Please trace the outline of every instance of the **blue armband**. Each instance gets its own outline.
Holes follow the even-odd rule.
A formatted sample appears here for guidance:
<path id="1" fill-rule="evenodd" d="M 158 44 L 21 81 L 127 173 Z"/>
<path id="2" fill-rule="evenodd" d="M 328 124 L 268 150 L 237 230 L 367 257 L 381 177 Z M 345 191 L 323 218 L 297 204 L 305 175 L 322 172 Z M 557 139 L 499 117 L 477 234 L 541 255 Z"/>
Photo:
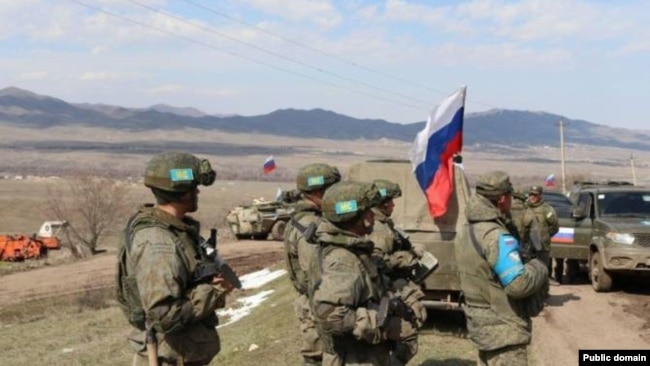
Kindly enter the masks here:
<path id="1" fill-rule="evenodd" d="M 524 267 L 519 254 L 519 243 L 512 235 L 506 234 L 501 234 L 499 238 L 498 247 L 498 257 L 496 263 L 492 268 L 494 272 L 498 277 L 502 286 L 506 286 L 509 284 L 524 272 Z"/>

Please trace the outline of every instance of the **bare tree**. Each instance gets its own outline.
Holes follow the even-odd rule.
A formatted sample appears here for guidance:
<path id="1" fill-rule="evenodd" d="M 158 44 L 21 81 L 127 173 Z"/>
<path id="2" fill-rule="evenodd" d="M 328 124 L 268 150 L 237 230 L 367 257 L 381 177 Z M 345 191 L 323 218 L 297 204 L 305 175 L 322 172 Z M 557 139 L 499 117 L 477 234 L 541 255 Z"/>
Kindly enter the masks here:
<path id="1" fill-rule="evenodd" d="M 85 256 L 83 247 L 92 254 L 96 253 L 99 242 L 114 226 L 120 218 L 124 217 L 128 204 L 128 187 L 118 182 L 102 177 L 87 174 L 74 177 L 69 180 L 66 186 L 48 186 L 46 208 L 49 215 L 54 215 L 57 220 L 64 220 L 68 222 L 68 226 L 64 234 L 71 249 L 76 256 Z"/>

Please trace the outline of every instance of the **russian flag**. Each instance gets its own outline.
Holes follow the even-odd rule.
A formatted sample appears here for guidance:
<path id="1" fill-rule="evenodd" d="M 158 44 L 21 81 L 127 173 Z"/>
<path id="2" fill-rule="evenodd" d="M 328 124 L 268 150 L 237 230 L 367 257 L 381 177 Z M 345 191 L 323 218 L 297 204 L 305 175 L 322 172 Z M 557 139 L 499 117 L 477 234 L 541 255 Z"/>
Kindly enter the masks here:
<path id="1" fill-rule="evenodd" d="M 545 182 L 545 186 L 548 187 L 554 187 L 555 185 L 555 179 L 554 174 L 550 174 L 550 175 L 546 177 Z"/>
<path id="2" fill-rule="evenodd" d="M 558 232 L 551 238 L 552 243 L 567 244 L 572 244 L 574 241 L 574 228 L 560 227 Z"/>
<path id="3" fill-rule="evenodd" d="M 409 154 L 416 178 L 427 199 L 430 213 L 432 217 L 440 217 L 446 213 L 449 199 L 453 191 L 452 179 L 453 175 L 453 165 L 452 160 L 453 156 L 462 150 L 462 136 L 466 87 L 464 86 L 445 99 L 436 107 L 429 114 L 425 128 L 417 134 Z"/>
<path id="4" fill-rule="evenodd" d="M 264 174 L 268 174 L 276 169 L 275 161 L 274 160 L 273 156 L 269 156 L 264 162 L 263 166 L 263 170 Z"/>

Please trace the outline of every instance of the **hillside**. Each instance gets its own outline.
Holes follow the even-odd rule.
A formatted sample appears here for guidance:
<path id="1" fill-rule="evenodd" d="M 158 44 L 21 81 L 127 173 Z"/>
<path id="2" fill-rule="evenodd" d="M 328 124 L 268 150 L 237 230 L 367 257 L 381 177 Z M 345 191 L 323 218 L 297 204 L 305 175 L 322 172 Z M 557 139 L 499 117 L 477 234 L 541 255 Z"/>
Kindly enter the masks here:
<path id="1" fill-rule="evenodd" d="M 424 122 L 403 124 L 374 119 L 358 119 L 322 109 L 305 110 L 287 109 L 277 110 L 267 114 L 254 116 L 219 116 L 209 115 L 190 107 L 181 108 L 164 105 L 158 105 L 147 108 L 128 108 L 98 104 L 72 104 L 57 98 L 40 95 L 14 87 L 0 89 L 0 123 L 26 128 L 41 129 L 59 126 L 81 126 L 111 128 L 131 131 L 164 130 L 177 130 L 187 128 L 194 128 L 235 133 L 260 134 L 305 138 L 317 138 L 337 140 L 352 140 L 361 139 L 374 140 L 383 138 L 404 141 L 412 141 L 417 132 L 423 127 Z M 559 146 L 558 120 L 563 119 L 567 122 L 565 137 L 568 143 L 599 146 L 620 147 L 642 150 L 650 150 L 650 133 L 614 128 L 582 120 L 574 120 L 550 113 L 510 110 L 492 110 L 486 112 L 467 114 L 465 122 L 465 144 L 516 145 Z"/>

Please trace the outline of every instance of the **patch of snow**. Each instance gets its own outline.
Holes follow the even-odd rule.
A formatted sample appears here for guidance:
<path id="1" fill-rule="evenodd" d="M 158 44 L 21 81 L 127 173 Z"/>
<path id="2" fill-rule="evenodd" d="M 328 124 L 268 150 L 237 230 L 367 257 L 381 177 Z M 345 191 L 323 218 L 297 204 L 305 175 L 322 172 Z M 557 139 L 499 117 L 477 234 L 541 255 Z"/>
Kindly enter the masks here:
<path id="1" fill-rule="evenodd" d="M 267 268 L 262 270 L 254 272 L 241 276 L 240 279 L 243 289 L 249 289 L 258 288 L 286 274 L 286 270 L 277 270 L 272 272 Z"/>
<path id="2" fill-rule="evenodd" d="M 224 327 L 237 321 L 241 319 L 250 314 L 251 310 L 261 304 L 268 296 L 274 292 L 274 290 L 266 290 L 268 291 L 263 291 L 254 295 L 238 299 L 237 298 L 237 302 L 242 304 L 242 306 L 234 309 L 230 308 L 218 310 L 217 313 L 220 316 L 229 316 L 229 321 L 223 324 L 220 324 L 217 328 Z"/>
<path id="3" fill-rule="evenodd" d="M 251 344 L 248 350 L 250 352 L 255 350 L 259 348 L 259 346 L 255 344 Z"/>
<path id="4" fill-rule="evenodd" d="M 62 348 L 62 353 L 70 353 L 74 351 L 74 349 L 72 348 L 64 348 L 63 350 Z"/>

